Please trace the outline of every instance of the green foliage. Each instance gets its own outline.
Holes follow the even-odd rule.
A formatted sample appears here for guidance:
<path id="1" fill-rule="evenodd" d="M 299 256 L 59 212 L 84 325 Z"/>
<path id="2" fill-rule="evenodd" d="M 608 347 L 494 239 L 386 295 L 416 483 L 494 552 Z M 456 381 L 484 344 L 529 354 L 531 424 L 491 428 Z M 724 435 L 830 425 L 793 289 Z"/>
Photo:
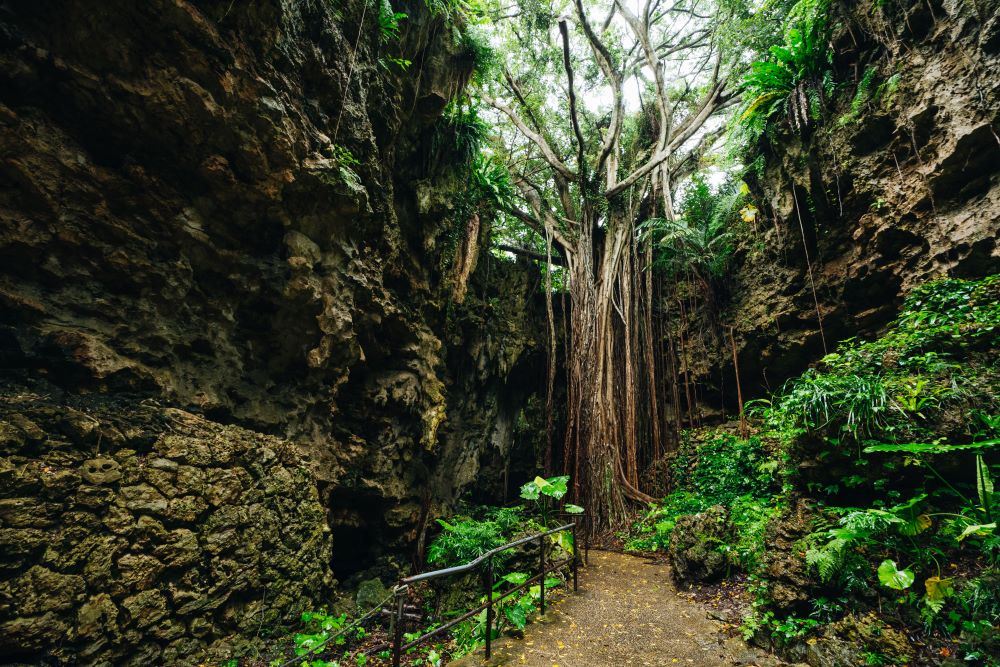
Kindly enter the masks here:
<path id="1" fill-rule="evenodd" d="M 377 24 L 381 41 L 385 43 L 399 38 L 400 34 L 400 23 L 408 17 L 407 13 L 399 12 L 395 12 L 389 0 L 375 0 L 377 4 Z"/>
<path id="2" fill-rule="evenodd" d="M 471 63 L 473 74 L 473 83 L 480 85 L 487 83 L 499 70 L 501 59 L 499 55 L 489 42 L 486 33 L 474 26 L 466 26 L 459 34 L 458 43 L 464 58 Z"/>
<path id="3" fill-rule="evenodd" d="M 830 66 L 832 55 L 827 46 L 829 35 L 829 0 L 800 0 L 792 9 L 787 19 L 783 45 L 769 48 L 770 59 L 753 62 L 742 84 L 745 101 L 739 113 L 739 123 L 753 130 L 754 136 L 760 136 L 769 120 L 780 110 L 785 111 L 792 126 L 800 129 L 810 125 L 810 119 L 817 119 L 825 90 L 831 89 Z"/>
<path id="4" fill-rule="evenodd" d="M 428 562 L 443 567 L 448 567 L 466 563 L 511 540 L 516 533 L 523 530 L 530 525 L 520 508 L 503 508 L 489 511 L 481 518 L 463 517 L 453 518 L 451 522 L 439 519 L 438 523 L 444 530 L 431 543 L 428 548 Z M 505 557 L 500 555 L 501 560 Z"/>
<path id="5" fill-rule="evenodd" d="M 791 440 L 804 432 L 821 436 L 835 454 L 846 443 L 862 444 L 877 448 L 868 451 L 887 451 L 899 442 L 933 439 L 933 421 L 952 406 L 978 402 L 974 414 L 986 415 L 999 413 L 991 378 L 977 379 L 975 369 L 956 362 L 1000 341 L 1000 281 L 996 275 L 979 281 L 949 279 L 931 282 L 914 290 L 906 299 L 899 317 L 881 338 L 863 343 L 853 339 L 842 342 L 836 353 L 825 356 L 820 365 L 786 384 L 780 395 L 751 407 L 776 432 Z M 970 441 L 975 428 L 970 419 Z"/>
<path id="6" fill-rule="evenodd" d="M 681 199 L 679 216 L 675 219 L 653 218 L 642 223 L 639 227 L 641 236 L 651 235 L 656 244 L 655 266 L 664 272 L 667 277 L 672 278 L 694 274 L 704 281 L 718 278 L 724 275 L 734 244 L 732 229 L 738 220 L 737 210 L 745 200 L 748 191 L 745 184 L 729 182 L 714 191 L 702 176 L 696 175 Z"/>
<path id="7" fill-rule="evenodd" d="M 345 614 L 334 616 L 330 615 L 323 611 L 305 611 L 300 618 L 306 629 L 306 632 L 296 633 L 294 637 L 294 651 L 297 656 L 304 656 L 311 653 L 320 646 L 328 642 L 330 638 L 343 628 L 346 623 L 347 618 Z M 347 639 L 342 635 L 333 639 L 333 644 L 337 646 L 343 646 Z"/>
<path id="8" fill-rule="evenodd" d="M 334 144 L 333 149 L 333 158 L 336 163 L 342 179 L 345 183 L 355 186 L 360 186 L 360 178 L 353 168 L 360 165 L 360 163 L 348 148 L 340 144 Z"/>
<path id="9" fill-rule="evenodd" d="M 499 623 L 496 631 L 501 633 L 505 620 L 513 629 L 522 630 L 526 625 L 529 617 L 538 607 L 541 594 L 541 587 L 537 584 L 528 587 L 523 594 L 507 594 L 503 589 L 516 587 L 525 583 L 531 577 L 527 573 L 519 572 L 512 572 L 502 577 L 493 587 L 499 601 L 498 610 Z M 562 583 L 560 579 L 553 577 L 546 577 L 544 583 L 546 590 L 556 587 Z"/>
<path id="10" fill-rule="evenodd" d="M 774 471 L 777 463 L 768 455 L 759 438 L 741 439 L 729 433 L 720 432 L 710 435 L 699 444 L 687 433 L 671 468 L 676 490 L 659 503 L 650 507 L 632 527 L 625 544 L 627 551 L 654 551 L 667 549 L 676 522 L 679 516 L 701 512 L 714 505 L 722 505 L 728 508 L 736 539 L 735 543 L 717 546 L 735 566 L 751 572 L 756 567 L 765 549 L 765 531 L 769 520 L 778 513 L 778 497 L 774 495 Z"/>
<path id="11" fill-rule="evenodd" d="M 436 160 L 443 160 L 460 170 L 467 169 L 480 154 L 483 147 L 488 138 L 490 130 L 489 125 L 479 116 L 479 107 L 467 98 L 459 98 L 448 103 L 440 117 L 436 121 L 432 132 L 431 150 Z"/>
<path id="12" fill-rule="evenodd" d="M 863 109 L 872 98 L 872 86 L 877 72 L 877 68 L 873 66 L 869 66 L 865 70 L 863 75 L 859 83 L 854 97 L 851 102 L 850 111 L 839 119 L 838 122 L 843 125 L 859 121 Z M 876 98 L 882 91 L 881 86 L 875 90 Z"/>
<path id="13" fill-rule="evenodd" d="M 782 414 L 793 416 L 798 424 L 809 430 L 822 430 L 832 434 L 849 434 L 855 438 L 873 435 L 886 426 L 889 413 L 889 399 L 887 390 L 881 378 L 877 376 L 849 374 L 824 374 L 811 369 L 786 386 L 777 408 Z"/>
<path id="14" fill-rule="evenodd" d="M 673 478 L 685 488 L 697 494 L 709 506 L 716 504 L 729 506 L 740 496 L 766 497 L 773 487 L 774 480 L 772 460 L 758 437 L 751 437 L 745 440 L 728 433 L 720 433 L 695 447 L 685 443 L 679 451 L 673 467 Z"/>
<path id="15" fill-rule="evenodd" d="M 551 512 L 555 504 L 564 497 L 568 489 L 569 476 L 558 476 L 545 479 L 537 475 L 534 480 L 525 483 L 520 490 L 520 497 L 532 502 L 540 512 L 543 526 L 548 527 Z"/>
<path id="16" fill-rule="evenodd" d="M 880 564 L 877 571 L 879 580 L 882 585 L 898 590 L 903 590 L 910 587 L 915 582 L 915 574 L 908 568 L 898 569 L 895 562 L 887 559 Z"/>

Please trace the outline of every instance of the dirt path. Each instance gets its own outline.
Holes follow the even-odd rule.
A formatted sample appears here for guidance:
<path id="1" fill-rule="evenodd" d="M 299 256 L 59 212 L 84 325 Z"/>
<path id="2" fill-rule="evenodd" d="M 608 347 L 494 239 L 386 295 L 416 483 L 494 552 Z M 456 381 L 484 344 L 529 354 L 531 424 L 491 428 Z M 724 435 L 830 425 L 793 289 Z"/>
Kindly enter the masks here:
<path id="1" fill-rule="evenodd" d="M 505 637 L 494 642 L 493 657 L 489 664 L 531 667 L 622 667 L 694 665 L 700 667 L 743 665 L 776 665 L 781 663 L 748 647 L 737 639 L 727 639 L 720 634 L 720 624 L 708 618 L 705 607 L 681 597 L 670 579 L 668 567 L 649 563 L 643 559 L 612 552 L 591 551 L 589 567 L 580 569 L 580 593 L 560 596 L 547 610 L 544 618 L 536 620 L 525 629 L 524 639 Z M 454 663 L 452 667 L 477 667 L 483 664 L 484 654 L 481 650 Z"/>

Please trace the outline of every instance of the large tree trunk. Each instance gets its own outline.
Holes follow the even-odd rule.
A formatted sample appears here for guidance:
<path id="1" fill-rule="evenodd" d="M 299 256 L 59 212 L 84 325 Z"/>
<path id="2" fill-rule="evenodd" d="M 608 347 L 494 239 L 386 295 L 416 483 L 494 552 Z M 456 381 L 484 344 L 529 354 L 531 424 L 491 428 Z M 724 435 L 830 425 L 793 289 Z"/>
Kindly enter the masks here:
<path id="1" fill-rule="evenodd" d="M 619 527 L 626 517 L 626 498 L 647 502 L 654 500 L 637 489 L 637 420 L 633 414 L 638 396 L 634 380 L 642 376 L 634 366 L 638 358 L 631 344 L 638 308 L 616 306 L 615 291 L 634 283 L 634 276 L 622 274 L 636 269 L 636 263 L 624 261 L 633 240 L 629 223 L 621 218 L 610 225 L 602 248 L 594 249 L 592 235 L 581 236 L 570 258 L 570 293 L 573 305 L 570 326 L 572 355 L 570 359 L 569 414 L 566 436 L 567 472 L 573 476 L 574 494 L 590 515 L 593 528 L 598 531 Z M 594 266 L 594 256 L 599 255 L 600 265 Z"/>

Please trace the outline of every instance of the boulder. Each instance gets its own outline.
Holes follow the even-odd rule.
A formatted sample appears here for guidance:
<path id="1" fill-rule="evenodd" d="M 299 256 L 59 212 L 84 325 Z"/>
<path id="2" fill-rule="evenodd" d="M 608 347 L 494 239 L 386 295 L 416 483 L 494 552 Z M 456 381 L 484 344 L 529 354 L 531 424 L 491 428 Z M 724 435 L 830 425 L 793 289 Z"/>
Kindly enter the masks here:
<path id="1" fill-rule="evenodd" d="M 720 505 L 715 505 L 698 514 L 681 516 L 677 521 L 672 534 L 668 551 L 668 556 L 673 567 L 673 576 L 679 584 L 715 581 L 726 574 L 728 567 L 726 556 L 721 548 L 732 541 L 731 529 L 728 522 L 729 514 L 727 509 Z"/>

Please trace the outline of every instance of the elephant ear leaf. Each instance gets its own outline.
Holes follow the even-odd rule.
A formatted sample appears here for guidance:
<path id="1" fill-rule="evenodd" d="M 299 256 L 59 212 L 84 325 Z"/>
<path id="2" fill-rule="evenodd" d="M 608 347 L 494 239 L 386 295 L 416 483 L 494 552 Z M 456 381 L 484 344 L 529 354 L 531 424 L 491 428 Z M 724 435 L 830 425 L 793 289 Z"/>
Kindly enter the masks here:
<path id="1" fill-rule="evenodd" d="M 991 534 L 996 528 L 997 524 L 994 522 L 987 524 L 975 524 L 967 525 L 961 534 L 957 537 L 957 541 L 961 542 L 964 539 L 973 535 L 983 536 Z"/>
<path id="2" fill-rule="evenodd" d="M 878 569 L 878 576 L 881 583 L 890 588 L 897 590 L 904 590 L 912 585 L 915 580 L 915 575 L 908 567 L 901 570 L 897 569 L 896 563 L 891 560 L 884 560 Z"/>
<path id="3" fill-rule="evenodd" d="M 925 582 L 925 587 L 928 600 L 935 601 L 942 601 L 953 593 L 952 578 L 941 578 L 937 576 L 931 576 Z"/>

